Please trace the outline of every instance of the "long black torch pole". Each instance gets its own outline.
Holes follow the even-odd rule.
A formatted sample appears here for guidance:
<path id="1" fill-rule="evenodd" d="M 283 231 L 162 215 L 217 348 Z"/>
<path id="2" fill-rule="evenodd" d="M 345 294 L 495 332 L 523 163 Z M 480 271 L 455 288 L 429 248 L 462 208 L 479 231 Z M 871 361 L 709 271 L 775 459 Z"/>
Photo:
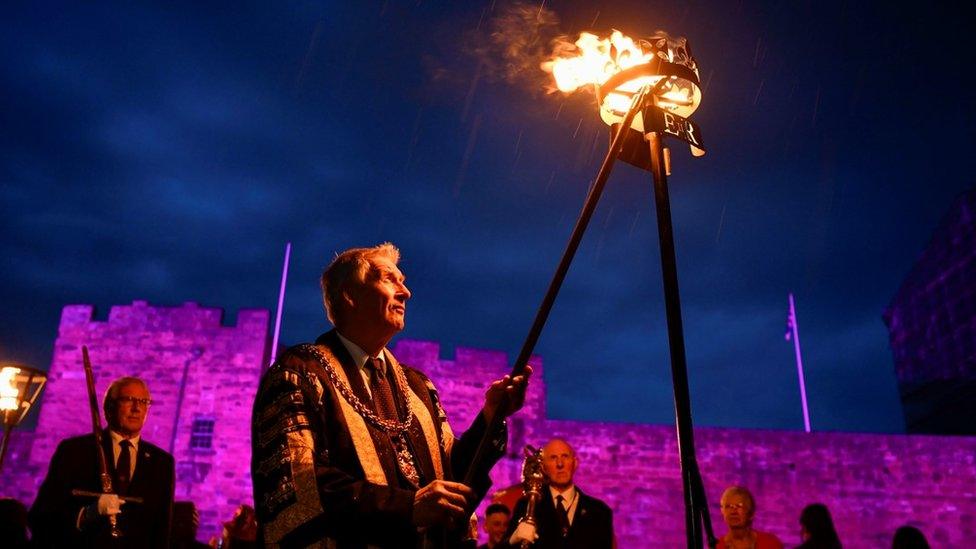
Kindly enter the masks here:
<path id="1" fill-rule="evenodd" d="M 589 191 L 566 248 L 559 263 L 529 331 L 514 364 L 511 376 L 515 377 L 523 373 L 544 327 L 569 268 L 601 196 L 627 132 L 644 102 L 648 90 L 643 90 L 635 96 L 629 111 L 615 134 L 595 180 Z M 504 418 L 502 413 L 495 413 L 481 440 L 464 476 L 464 484 L 472 485 L 478 466 L 483 458 L 492 434 L 496 432 Z M 499 408 L 499 412 L 506 406 L 508 402 L 502 402 Z"/>
<path id="2" fill-rule="evenodd" d="M 0 441 L 0 471 L 2 471 L 2 467 L 8 444 L 13 425 L 5 424 L 3 433 L 2 438 Z"/>
<path id="3" fill-rule="evenodd" d="M 677 433 L 684 499 L 688 549 L 699 549 L 703 548 L 702 526 L 703 516 L 708 524 L 708 537 L 712 538 L 703 486 L 695 455 L 691 408 L 678 283 L 675 250 L 662 138 L 656 131 L 645 135 L 649 142 L 660 248 L 673 386 Z"/>

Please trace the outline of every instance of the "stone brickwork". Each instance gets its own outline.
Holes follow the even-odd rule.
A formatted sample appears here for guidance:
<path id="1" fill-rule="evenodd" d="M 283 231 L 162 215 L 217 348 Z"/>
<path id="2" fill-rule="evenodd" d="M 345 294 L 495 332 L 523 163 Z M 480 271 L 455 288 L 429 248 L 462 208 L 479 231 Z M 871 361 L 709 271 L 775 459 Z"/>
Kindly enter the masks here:
<path id="1" fill-rule="evenodd" d="M 432 342 L 402 340 L 392 350 L 401 362 L 417 368 L 426 373 L 435 384 L 453 430 L 459 435 L 468 427 L 480 411 L 489 382 L 510 373 L 511 366 L 505 353 L 494 351 L 457 348 L 455 360 L 442 360 L 439 356 L 439 344 Z M 545 417 L 545 385 L 543 380 L 542 361 L 536 356 L 529 359 L 534 371 L 533 388 L 521 412 L 509 420 L 510 441 L 534 440 L 533 430 Z M 492 473 L 495 488 L 504 487 L 520 482 L 521 452 L 524 443 L 510 444 L 507 457 L 497 464 Z"/>
<path id="2" fill-rule="evenodd" d="M 5 466 L 3 491 L 32 502 L 59 440 L 92 431 L 80 346 L 88 345 L 100 398 L 112 380 L 127 374 L 143 378 L 149 385 L 153 402 L 142 437 L 172 454 L 176 461 L 176 500 L 194 500 L 200 513 L 200 537 L 204 539 L 219 532 L 219 522 L 230 517 L 238 504 L 252 500 L 250 473 L 250 412 L 262 368 L 268 354 L 267 332 L 269 317 L 268 310 L 240 310 L 236 326 L 222 326 L 222 309 L 200 307 L 193 302 L 177 307 L 157 307 L 138 300 L 131 305 L 112 307 L 106 321 L 92 321 L 93 306 L 75 305 L 64 307 L 38 422 L 26 466 L 20 470 L 24 477 L 13 483 Z M 212 425 L 209 449 L 205 434 L 198 435 L 198 448 L 191 448 L 191 435 L 196 421 L 199 428 Z M 6 486 L 17 485 L 16 493 Z"/>
<path id="3" fill-rule="evenodd" d="M 36 432 L 20 428 L 16 428 L 11 431 L 0 474 L 0 497 L 14 497 L 23 502 L 31 502 L 36 490 L 33 485 L 33 479 L 46 472 L 46 463 L 43 468 L 30 463 L 30 452 Z"/>
<path id="4" fill-rule="evenodd" d="M 15 432 L 0 484 L 0 493 L 31 502 L 58 439 L 88 431 L 88 416 L 80 354 L 82 342 L 90 347 L 100 390 L 122 373 L 142 375 L 149 382 L 155 400 L 145 432 L 146 439 L 173 452 L 177 460 L 177 499 L 193 500 L 201 511 L 201 539 L 210 538 L 238 503 L 251 501 L 249 423 L 251 405 L 267 352 L 268 311 L 240 311 L 236 327 L 221 326 L 221 311 L 189 303 L 179 307 L 156 307 L 138 301 L 129 306 L 113 307 L 106 322 L 92 321 L 92 306 L 65 307 L 36 432 Z M 821 501 L 830 507 L 846 547 L 885 547 L 896 527 L 909 522 L 918 525 L 938 547 L 961 547 L 976 534 L 976 437 L 917 436 L 700 428 L 696 430 L 697 451 L 717 533 L 725 533 L 717 505 L 720 492 L 731 483 L 750 486 L 758 499 L 757 527 L 776 533 L 789 547 L 798 543 L 798 516 L 804 504 Z M 540 445 L 553 436 L 563 437 L 576 446 L 581 464 L 576 479 L 583 490 L 606 501 L 614 509 L 619 548 L 680 547 L 684 545 L 683 508 L 676 437 L 672 426 L 585 422 L 546 419 L 543 361 L 532 357 L 535 374 L 525 408 L 511 420 L 509 453 L 492 472 L 495 490 L 518 483 L 523 445 Z M 510 372 L 508 356 L 498 351 L 457 348 L 453 359 L 441 358 L 439 343 L 401 340 L 392 348 L 401 361 L 425 371 L 437 385 L 455 432 L 464 430 L 479 411 L 487 383 Z M 212 448 L 191 450 L 193 421 L 213 421 Z"/>
<path id="5" fill-rule="evenodd" d="M 839 433 L 814 433 L 716 428 L 696 428 L 696 450 L 717 535 L 726 532 L 717 503 L 724 488 L 736 483 L 750 487 L 757 499 L 756 527 L 776 534 L 789 546 L 800 544 L 798 517 L 804 505 L 818 501 L 829 506 L 845 547 L 887 547 L 896 528 L 909 522 L 921 528 L 936 547 L 964 547 L 976 534 L 976 437 L 947 437 Z M 577 480 L 583 490 L 606 501 L 615 512 L 615 526 L 620 548 L 684 546 L 683 504 L 676 436 L 674 427 L 547 420 L 541 430 L 570 441 L 577 447 L 580 463 Z"/>
<path id="6" fill-rule="evenodd" d="M 723 489 L 731 484 L 742 484 L 752 489 L 758 500 L 757 528 L 774 532 L 789 546 L 800 544 L 798 518 L 805 504 L 821 502 L 829 506 L 846 547 L 886 547 L 896 528 L 909 522 L 920 527 L 938 547 L 960 547 L 976 535 L 976 437 L 947 437 L 705 428 L 696 429 L 697 454 L 706 487 L 716 534 L 726 532 L 717 503 Z M 509 453 L 491 473 L 496 491 L 519 482 L 522 449 L 527 443 L 539 446 L 552 437 L 564 438 L 575 445 L 581 464 L 576 478 L 582 490 L 607 502 L 614 510 L 616 532 L 620 548 L 682 547 L 685 542 L 682 493 L 675 428 L 668 426 L 550 420 L 546 418 L 542 360 L 533 358 L 534 377 L 525 409 L 512 419 Z M 400 341 L 393 350 L 400 360 L 426 371 L 438 387 L 455 431 L 464 430 L 480 408 L 487 382 L 509 373 L 511 366 L 504 353 L 457 348 L 455 360 L 441 360 L 437 342 Z"/>
<path id="7" fill-rule="evenodd" d="M 956 199 L 885 312 L 884 319 L 889 329 L 891 346 L 909 433 L 976 434 L 976 334 L 976 188 L 962 194 Z"/>

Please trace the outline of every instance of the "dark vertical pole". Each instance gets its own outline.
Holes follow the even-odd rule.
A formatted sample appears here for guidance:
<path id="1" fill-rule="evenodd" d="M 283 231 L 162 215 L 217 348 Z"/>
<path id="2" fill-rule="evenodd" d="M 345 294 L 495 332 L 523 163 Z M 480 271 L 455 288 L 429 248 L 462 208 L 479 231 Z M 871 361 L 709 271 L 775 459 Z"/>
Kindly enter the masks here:
<path id="1" fill-rule="evenodd" d="M 511 373 L 512 377 L 522 375 L 545 325 L 559 291 L 597 205 L 633 120 L 639 113 L 647 91 L 641 91 L 634 99 L 630 109 L 616 132 L 596 178 L 591 186 L 570 238 L 529 331 L 524 341 Z M 468 466 L 463 483 L 472 486 L 490 439 L 497 430 L 503 420 L 502 414 L 496 414 L 485 431 Z M 502 407 L 507 404 L 503 400 Z"/>
<path id="2" fill-rule="evenodd" d="M 687 540 L 689 549 L 701 549 L 703 545 L 701 519 L 696 501 L 699 497 L 694 485 L 696 467 L 690 399 L 677 274 L 675 250 L 667 184 L 667 176 L 664 164 L 662 139 L 657 132 L 650 132 L 646 137 L 649 142 L 651 159 L 661 258 L 675 407 L 677 433 L 685 508 Z"/>
<path id="3" fill-rule="evenodd" d="M 176 455 L 175 446 L 181 419 L 182 407 L 184 401 L 189 369 L 192 363 L 198 359 L 204 352 L 204 348 L 196 347 L 191 350 L 191 357 L 185 361 L 181 379 L 173 422 L 169 451 L 171 455 Z"/>
<path id="4" fill-rule="evenodd" d="M 2 441 L 0 441 L 0 471 L 2 471 L 2 467 L 8 444 L 13 425 L 7 424 L 4 427 L 4 432 L 2 437 Z"/>

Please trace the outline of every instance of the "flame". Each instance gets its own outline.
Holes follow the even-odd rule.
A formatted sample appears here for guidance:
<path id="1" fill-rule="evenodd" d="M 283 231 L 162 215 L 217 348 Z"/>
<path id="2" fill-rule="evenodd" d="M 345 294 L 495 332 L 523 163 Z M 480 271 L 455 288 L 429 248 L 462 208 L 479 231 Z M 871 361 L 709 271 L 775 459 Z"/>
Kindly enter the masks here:
<path id="1" fill-rule="evenodd" d="M 609 38 L 601 39 L 592 33 L 583 32 L 575 43 L 578 54 L 572 57 L 558 57 L 543 64 L 543 69 L 553 73 L 558 90 L 568 93 L 588 84 L 602 84 L 615 74 L 631 67 L 649 62 L 653 57 L 653 52 L 646 53 L 629 37 L 618 31 L 613 31 Z"/>
<path id="2" fill-rule="evenodd" d="M 615 30 L 605 39 L 584 31 L 574 44 L 562 43 L 557 46 L 552 59 L 542 64 L 542 69 L 553 74 L 557 89 L 565 93 L 571 93 L 587 85 L 600 86 L 616 74 L 627 69 L 651 62 L 656 55 L 669 62 L 687 65 L 697 72 L 694 62 L 687 53 L 684 39 L 673 40 L 664 33 L 660 33 L 649 39 L 637 41 Z M 657 91 L 657 106 L 686 116 L 694 110 L 700 97 L 692 83 L 670 76 L 667 82 L 661 83 Z M 659 84 L 664 75 L 646 75 L 634 78 L 618 86 L 603 98 L 602 110 L 612 118 L 621 117 L 629 110 L 633 96 L 645 87 Z"/>
<path id="3" fill-rule="evenodd" d="M 7 410 L 11 411 L 19 409 L 19 405 L 18 401 L 19 391 L 14 384 L 15 376 L 20 373 L 21 369 L 14 367 L 3 367 L 0 371 L 0 410 Z"/>

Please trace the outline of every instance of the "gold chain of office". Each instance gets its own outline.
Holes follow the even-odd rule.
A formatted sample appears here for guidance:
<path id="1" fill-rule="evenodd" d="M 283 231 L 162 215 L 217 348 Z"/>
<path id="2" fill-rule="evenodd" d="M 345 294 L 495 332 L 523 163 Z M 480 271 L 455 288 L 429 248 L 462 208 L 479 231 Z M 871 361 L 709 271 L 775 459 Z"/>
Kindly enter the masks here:
<path id="1" fill-rule="evenodd" d="M 349 385 L 340 380 L 331 361 L 327 358 L 317 346 L 310 344 L 300 346 L 315 358 L 324 369 L 333 385 L 344 399 L 348 402 L 356 412 L 374 426 L 384 432 L 399 435 L 405 434 L 413 421 L 413 414 L 409 413 L 406 421 L 401 422 L 381 418 L 355 395 Z M 391 360 L 390 366 L 396 378 L 403 402 L 410 403 L 410 395 L 407 389 L 407 381 L 405 375 L 398 364 L 393 364 Z"/>

